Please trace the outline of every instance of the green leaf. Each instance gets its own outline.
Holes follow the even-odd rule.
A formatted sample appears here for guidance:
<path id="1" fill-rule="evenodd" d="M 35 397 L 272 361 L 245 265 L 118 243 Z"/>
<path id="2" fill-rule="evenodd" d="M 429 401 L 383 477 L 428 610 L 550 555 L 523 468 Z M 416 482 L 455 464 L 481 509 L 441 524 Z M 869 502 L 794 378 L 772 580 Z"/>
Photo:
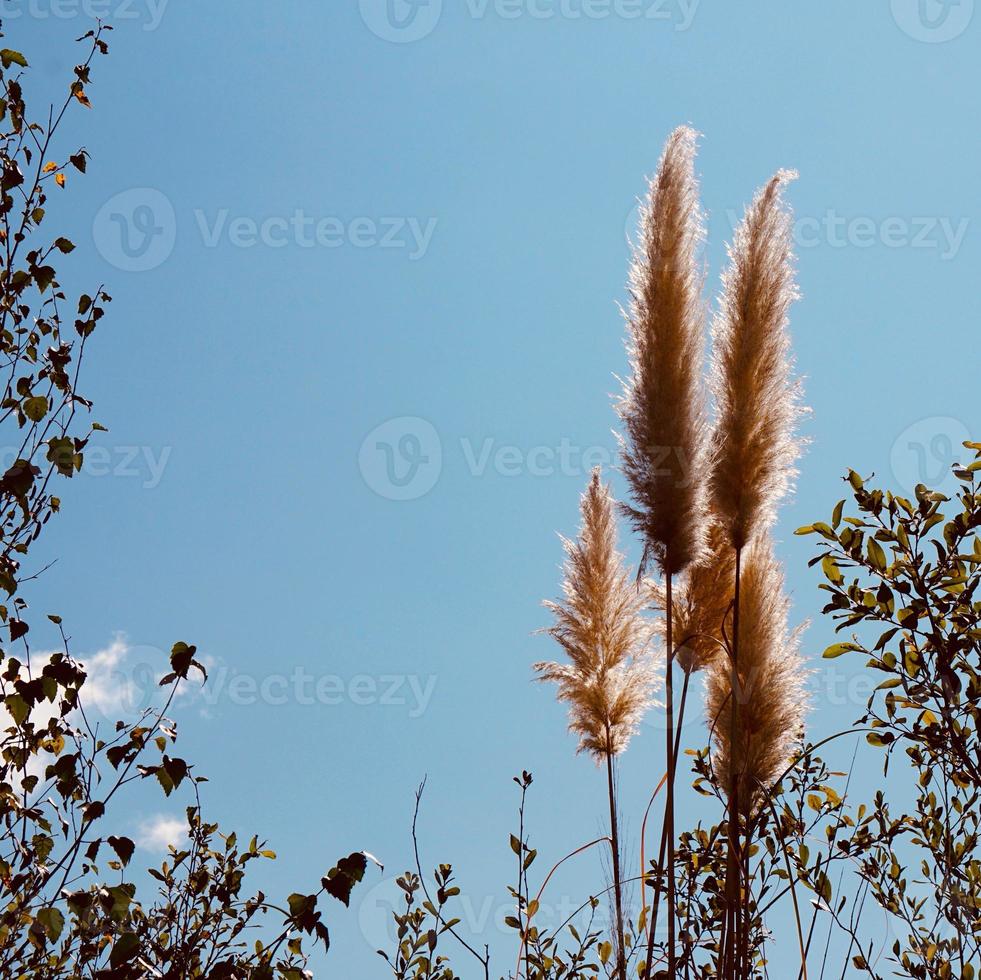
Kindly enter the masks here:
<path id="1" fill-rule="evenodd" d="M 56 907 L 47 907 L 40 910 L 36 916 L 36 921 L 43 927 L 51 942 L 57 942 L 61 935 L 65 924 L 65 918 L 63 913 Z"/>
<path id="2" fill-rule="evenodd" d="M 44 293 L 54 280 L 55 274 L 55 269 L 50 266 L 41 266 L 36 269 L 33 274 L 36 283 L 40 292 Z"/>
<path id="3" fill-rule="evenodd" d="M 367 858 L 363 852 L 358 852 L 340 860 L 335 868 L 331 869 L 327 876 L 323 878 L 321 883 L 328 893 L 346 906 L 350 905 L 350 897 L 355 885 L 363 879 L 367 866 Z"/>
<path id="4" fill-rule="evenodd" d="M 24 55 L 17 51 L 10 49 L 2 49 L 0 52 L 0 61 L 2 61 L 3 68 L 9 69 L 12 64 L 16 64 L 27 69 L 28 63 Z"/>
<path id="5" fill-rule="evenodd" d="M 833 557 L 827 555 L 822 561 L 822 568 L 827 578 L 834 584 L 840 584 L 844 581 L 844 577 Z"/>
<path id="6" fill-rule="evenodd" d="M 28 419 L 34 422 L 39 422 L 48 413 L 48 399 L 44 396 L 35 396 L 25 400 L 23 404 L 23 410 Z"/>
<path id="7" fill-rule="evenodd" d="M 126 963 L 135 957 L 139 951 L 139 942 L 138 937 L 133 933 L 127 932 L 122 934 L 114 944 L 110 958 L 110 965 L 115 968 L 120 966 Z"/>
<path id="8" fill-rule="evenodd" d="M 4 702 L 8 711 L 16 725 L 20 726 L 28 716 L 30 710 L 28 704 L 20 695 L 13 694 L 6 697 Z"/>
<path id="9" fill-rule="evenodd" d="M 868 540 L 868 551 L 869 559 L 876 568 L 881 571 L 885 571 L 888 566 L 887 559 L 884 550 L 879 543 L 875 539 L 870 537 Z"/>
<path id="10" fill-rule="evenodd" d="M 823 659 L 834 659 L 841 656 L 846 653 L 854 651 L 858 651 L 862 649 L 859 645 L 848 642 L 834 644 L 828 647 L 823 654 Z"/>
<path id="11" fill-rule="evenodd" d="M 64 437 L 56 437 L 49 440 L 46 457 L 48 461 L 52 463 L 61 475 L 69 477 L 73 476 L 75 469 L 75 456 L 74 445 L 71 439 Z"/>
<path id="12" fill-rule="evenodd" d="M 68 254 L 75 250 L 75 245 L 68 239 L 60 236 L 53 244 L 64 254 Z"/>
<path id="13" fill-rule="evenodd" d="M 124 866 L 128 865 L 131 859 L 135 849 L 135 845 L 133 841 L 125 837 L 108 836 L 108 842 L 115 852 Z"/>

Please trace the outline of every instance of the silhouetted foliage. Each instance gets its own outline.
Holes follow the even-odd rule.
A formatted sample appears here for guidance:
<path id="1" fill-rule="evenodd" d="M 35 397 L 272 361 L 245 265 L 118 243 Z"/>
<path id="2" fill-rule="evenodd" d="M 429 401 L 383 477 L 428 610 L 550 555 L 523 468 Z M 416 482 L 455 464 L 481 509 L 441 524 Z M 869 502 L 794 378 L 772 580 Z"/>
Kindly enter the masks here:
<path id="1" fill-rule="evenodd" d="M 303 978 L 306 974 L 305 935 L 329 947 L 329 935 L 318 904 L 326 893 L 346 903 L 366 867 L 365 855 L 352 855 L 326 875 L 316 893 L 290 895 L 284 909 L 272 904 L 262 892 L 244 892 L 246 871 L 251 862 L 276 856 L 254 837 L 246 846 L 202 817 L 198 788 L 202 778 L 173 750 L 178 732 L 166 713 L 192 670 L 205 675 L 194 646 L 178 642 L 171 652 L 171 673 L 162 679 L 164 705 L 105 732 L 86 715 L 86 671 L 72 656 L 60 616 L 47 616 L 60 632 L 61 648 L 52 654 L 31 653 L 31 625 L 22 587 L 39 573 L 29 565 L 30 549 L 62 504 L 53 487 L 81 470 L 88 441 L 103 426 L 82 421 L 92 406 L 77 387 L 88 342 L 111 300 L 103 286 L 70 301 L 60 286 L 54 262 L 76 248 L 67 238 L 46 231 L 56 219 L 48 214 L 49 196 L 67 193 L 72 180 L 87 171 L 89 154 L 82 148 L 62 162 L 50 158 L 53 139 L 70 108 L 91 105 L 87 94 L 94 59 L 109 52 L 103 25 L 79 39 L 87 47 L 63 104 L 35 119 L 25 103 L 23 81 L 30 64 L 22 52 L 0 49 L 0 365 L 5 375 L 0 417 L 5 444 L 19 446 L 17 458 L 0 478 L 0 588 L 7 596 L 0 609 L 4 641 L 0 650 L 0 726 L 0 976 L 15 978 L 126 980 L 141 978 Z M 108 811 L 124 802 L 126 786 L 138 782 L 156 783 L 164 795 L 189 794 L 187 845 L 170 848 L 166 861 L 149 872 L 159 885 L 156 895 L 142 896 L 133 873 L 134 841 L 104 832 Z"/>

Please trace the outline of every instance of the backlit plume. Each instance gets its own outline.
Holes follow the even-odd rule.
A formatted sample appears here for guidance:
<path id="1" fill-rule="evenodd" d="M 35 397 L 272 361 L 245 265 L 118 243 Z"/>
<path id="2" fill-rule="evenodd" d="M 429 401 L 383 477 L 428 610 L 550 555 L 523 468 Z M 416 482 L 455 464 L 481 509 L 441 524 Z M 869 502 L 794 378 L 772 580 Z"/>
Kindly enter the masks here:
<path id="1" fill-rule="evenodd" d="M 625 508 L 635 529 L 643 537 L 645 563 L 653 558 L 665 574 L 678 573 L 701 554 L 705 532 L 705 498 L 708 475 L 701 371 L 706 312 L 703 296 L 704 273 L 698 256 L 705 232 L 694 169 L 696 133 L 682 126 L 669 137 L 642 218 L 642 241 L 635 254 L 630 280 L 632 303 L 628 319 L 631 372 L 617 408 L 625 430 L 622 447 L 623 467 L 634 503 Z"/>
<path id="2" fill-rule="evenodd" d="M 555 624 L 546 631 L 564 647 L 569 662 L 535 664 L 540 680 L 557 682 L 559 700 L 569 703 L 570 729 L 579 736 L 579 751 L 589 753 L 599 762 L 623 752 L 652 701 L 657 677 L 649 650 L 650 631 L 641 614 L 646 597 L 636 586 L 616 546 L 615 503 L 608 487 L 603 485 L 596 470 L 581 501 L 582 525 L 578 541 L 563 540 L 566 552 L 562 599 L 545 603 L 555 616 Z"/>
<path id="3" fill-rule="evenodd" d="M 761 535 L 746 551 L 741 578 L 738 649 L 738 711 L 735 732 L 730 727 L 731 664 L 726 657 L 715 660 L 709 670 L 707 681 L 707 718 L 711 727 L 716 771 L 723 786 L 737 786 L 741 810 L 748 813 L 785 770 L 802 735 L 806 705 L 804 686 L 807 674 L 799 651 L 801 629 L 791 630 L 788 625 L 789 600 L 784 593 L 783 575 L 768 535 Z"/>
<path id="4" fill-rule="evenodd" d="M 712 506 L 720 517 L 734 547 L 743 548 L 756 532 L 772 524 L 778 503 L 791 490 L 801 443 L 794 430 L 801 412 L 798 387 L 791 378 L 792 365 L 788 329 L 789 309 L 798 295 L 793 266 L 791 213 L 782 200 L 782 188 L 796 175 L 782 170 L 760 191 L 748 209 L 729 249 L 729 266 L 723 278 L 723 295 L 713 330 L 712 386 L 717 411 L 712 482 Z"/>

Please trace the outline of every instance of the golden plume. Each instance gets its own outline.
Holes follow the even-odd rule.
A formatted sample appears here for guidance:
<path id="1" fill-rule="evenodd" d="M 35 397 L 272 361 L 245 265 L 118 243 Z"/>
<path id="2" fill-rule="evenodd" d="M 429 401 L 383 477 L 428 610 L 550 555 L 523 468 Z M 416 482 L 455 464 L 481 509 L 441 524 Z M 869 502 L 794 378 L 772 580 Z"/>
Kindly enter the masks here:
<path id="1" fill-rule="evenodd" d="M 714 660 L 707 674 L 706 708 L 714 745 L 713 764 L 722 785 L 731 793 L 734 788 L 742 813 L 750 813 L 765 791 L 769 790 L 788 765 L 803 731 L 807 702 L 804 686 L 807 674 L 799 651 L 801 629 L 788 629 L 789 599 L 785 596 L 782 569 L 775 557 L 769 535 L 763 534 L 747 549 L 741 575 L 738 638 L 738 665 L 735 698 L 739 707 L 735 729 L 729 725 L 733 672 L 728 656 Z"/>
<path id="2" fill-rule="evenodd" d="M 735 558 L 729 540 L 720 523 L 712 522 L 706 539 L 707 551 L 698 563 L 690 566 L 675 588 L 673 596 L 673 631 L 676 661 L 686 674 L 706 670 L 724 651 L 725 631 L 731 634 L 731 617 L 734 592 Z M 656 610 L 666 612 L 667 600 L 663 583 L 650 582 L 652 605 Z M 656 625 L 663 633 L 664 621 L 660 619 Z"/>
<path id="3" fill-rule="evenodd" d="M 704 274 L 698 257 L 704 236 L 704 222 L 694 170 L 697 134 L 691 128 L 679 127 L 669 137 L 642 216 L 642 240 L 635 254 L 630 281 L 632 304 L 628 317 L 631 376 L 616 407 L 625 429 L 622 445 L 623 468 L 631 490 L 634 505 L 624 508 L 645 544 L 643 565 L 653 557 L 665 574 L 678 573 L 701 554 L 705 530 L 704 507 L 708 474 L 703 402 L 700 392 L 703 343 L 706 315 L 703 293 Z"/>
<path id="4" fill-rule="evenodd" d="M 711 501 L 736 549 L 748 543 L 757 531 L 770 525 L 780 499 L 791 489 L 801 445 L 793 430 L 801 412 L 798 385 L 791 380 L 792 366 L 788 325 L 790 307 L 798 295 L 793 268 L 792 217 L 782 198 L 783 186 L 797 175 L 781 170 L 760 190 L 749 207 L 728 251 L 730 264 L 723 278 L 723 295 L 713 329 L 712 387 L 717 409 Z"/>
<path id="5" fill-rule="evenodd" d="M 656 674 L 648 648 L 650 631 L 641 613 L 645 598 L 628 573 L 616 542 L 616 506 L 609 488 L 603 485 L 597 469 L 581 499 L 582 525 L 578 541 L 563 540 L 566 553 L 562 600 L 544 603 L 555 616 L 555 624 L 546 631 L 560 643 L 569 657 L 569 663 L 536 663 L 539 680 L 558 683 L 558 699 L 569 704 L 571 730 L 579 736 L 579 751 L 591 754 L 598 763 L 625 750 L 644 713 L 653 702 Z"/>

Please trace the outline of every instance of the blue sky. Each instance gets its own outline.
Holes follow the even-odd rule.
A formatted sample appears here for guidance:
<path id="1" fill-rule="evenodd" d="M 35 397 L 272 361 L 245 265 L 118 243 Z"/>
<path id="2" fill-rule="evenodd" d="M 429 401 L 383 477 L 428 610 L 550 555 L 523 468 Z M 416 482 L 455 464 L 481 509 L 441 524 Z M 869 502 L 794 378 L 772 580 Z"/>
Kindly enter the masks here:
<path id="1" fill-rule="evenodd" d="M 832 511 L 849 465 L 904 490 L 940 474 L 954 446 L 979 428 L 975 287 L 981 252 L 977 188 L 980 19 L 973 0 L 724 4 L 711 0 L 433 0 L 414 9 L 401 0 L 270 3 L 127 0 L 5 0 L 7 43 L 31 56 L 42 97 L 68 73 L 93 10 L 113 14 L 112 56 L 95 67 L 91 114 L 79 108 L 67 122 L 65 152 L 86 144 L 92 164 L 52 214 L 81 247 L 63 263 L 65 286 L 82 290 L 104 280 L 117 300 L 95 340 L 84 386 L 108 428 L 45 543 L 60 558 L 32 599 L 63 614 L 77 655 L 90 657 L 125 637 L 106 684 L 131 683 L 178 638 L 196 643 L 213 665 L 211 690 L 180 708 L 182 751 L 207 774 L 206 807 L 228 827 L 269 838 L 280 857 L 256 882 L 270 892 L 311 888 L 338 856 L 365 847 L 395 873 L 409 866 L 413 789 L 429 774 L 421 826 L 425 862 L 451 861 L 458 870 L 475 938 L 497 950 L 496 968 L 507 972 L 515 944 L 503 929 L 517 771 L 535 772 L 529 821 L 543 860 L 559 858 L 602 828 L 602 776 L 580 757 L 549 691 L 530 682 L 530 663 L 552 655 L 540 601 L 558 590 L 559 531 L 572 532 L 589 465 L 613 461 L 611 394 L 625 366 L 621 315 L 634 207 L 670 130 L 688 122 L 704 134 L 699 159 L 710 237 L 706 254 L 714 286 L 736 215 L 777 167 L 793 167 L 802 298 L 793 315 L 794 344 L 811 414 L 798 494 L 781 516 L 779 540 L 798 619 L 813 619 L 805 649 L 818 658 L 831 636 L 807 562 L 814 544 L 791 531 Z M 334 947 L 325 976 L 383 976 L 377 923 L 391 890 L 376 874 L 348 910 L 331 910 Z M 846 727 L 865 703 L 857 663 L 839 659 L 816 675 L 813 733 Z M 623 801 L 631 843 L 661 761 L 656 717 L 623 760 Z M 602 888 L 601 863 L 586 856 L 554 883 L 555 905 Z M 183 809 L 140 797 L 122 821 L 152 829 Z M 858 765 L 871 779 L 877 759 L 860 752 Z M 779 936 L 773 957 L 793 954 Z"/>

